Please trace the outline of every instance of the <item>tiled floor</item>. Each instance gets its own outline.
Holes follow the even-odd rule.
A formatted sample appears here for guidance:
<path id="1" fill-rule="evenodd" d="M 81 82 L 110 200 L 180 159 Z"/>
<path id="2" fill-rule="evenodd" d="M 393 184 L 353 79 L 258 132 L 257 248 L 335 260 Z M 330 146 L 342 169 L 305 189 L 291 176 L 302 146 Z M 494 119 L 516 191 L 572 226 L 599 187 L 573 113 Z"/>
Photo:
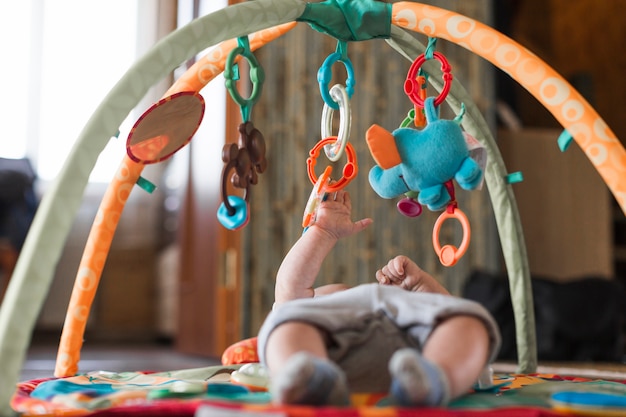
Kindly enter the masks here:
<path id="1" fill-rule="evenodd" d="M 111 371 L 163 371 L 204 367 L 219 364 L 219 358 L 211 358 L 195 356 L 178 353 L 171 346 L 154 344 L 156 345 L 108 345 L 84 346 L 81 352 L 81 359 L 79 365 L 79 370 L 84 372 L 100 370 Z M 38 344 L 30 348 L 20 376 L 20 382 L 34 379 L 52 377 L 54 373 L 57 346 L 52 344 Z"/>

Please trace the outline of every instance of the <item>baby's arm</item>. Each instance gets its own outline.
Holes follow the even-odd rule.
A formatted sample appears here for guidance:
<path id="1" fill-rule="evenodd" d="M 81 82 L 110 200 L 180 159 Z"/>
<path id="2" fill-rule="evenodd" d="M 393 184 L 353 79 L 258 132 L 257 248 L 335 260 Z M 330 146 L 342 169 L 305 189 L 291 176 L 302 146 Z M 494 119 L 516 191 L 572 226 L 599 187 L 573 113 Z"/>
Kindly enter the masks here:
<path id="1" fill-rule="evenodd" d="M 318 209 L 315 222 L 300 238 L 287 254 L 278 271 L 275 292 L 275 303 L 279 304 L 293 299 L 313 297 L 315 293 L 313 286 L 323 261 L 333 248 L 338 240 L 344 237 L 350 236 L 364 229 L 371 224 L 373 220 L 366 218 L 352 223 L 351 216 L 351 202 L 349 194 L 344 191 L 339 191 L 330 195 L 328 200 L 321 203 Z"/>
<path id="2" fill-rule="evenodd" d="M 398 286 L 410 291 L 429 292 L 449 295 L 449 292 L 437 281 L 429 274 L 421 269 L 418 265 L 406 256 L 400 255 L 390 260 L 386 265 L 376 272 L 376 278 L 380 284 L 387 285 L 393 285 Z"/>

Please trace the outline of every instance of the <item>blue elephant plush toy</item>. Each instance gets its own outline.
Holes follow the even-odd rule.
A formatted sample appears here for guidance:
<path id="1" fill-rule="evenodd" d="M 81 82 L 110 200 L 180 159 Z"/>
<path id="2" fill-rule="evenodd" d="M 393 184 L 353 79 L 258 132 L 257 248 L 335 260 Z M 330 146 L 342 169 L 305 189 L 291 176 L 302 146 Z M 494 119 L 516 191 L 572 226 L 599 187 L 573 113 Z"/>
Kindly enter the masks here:
<path id="1" fill-rule="evenodd" d="M 366 135 L 368 146 L 373 157 L 377 164 L 369 171 L 369 182 L 376 193 L 383 198 L 390 199 L 411 192 L 418 192 L 418 202 L 426 206 L 431 210 L 441 210 L 451 201 L 450 195 L 444 184 L 453 179 L 464 189 L 471 190 L 478 188 L 482 181 L 483 171 L 477 162 L 472 159 L 462 130 L 456 121 L 440 119 L 432 97 L 428 97 L 424 102 L 424 108 L 427 124 L 423 129 L 399 128 L 391 133 L 378 125 L 371 126 Z"/>

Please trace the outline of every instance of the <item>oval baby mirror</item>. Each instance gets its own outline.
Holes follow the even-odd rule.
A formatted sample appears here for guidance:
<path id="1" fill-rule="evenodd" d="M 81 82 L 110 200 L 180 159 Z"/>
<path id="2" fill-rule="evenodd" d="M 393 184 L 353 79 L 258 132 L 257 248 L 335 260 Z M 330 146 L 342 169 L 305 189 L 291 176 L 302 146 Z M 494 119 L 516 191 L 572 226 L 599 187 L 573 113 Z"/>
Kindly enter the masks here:
<path id="1" fill-rule="evenodd" d="M 203 97 L 195 92 L 180 92 L 162 99 L 149 108 L 137 121 L 129 133 L 126 146 L 128 156 L 137 163 L 150 164 L 162 161 L 170 157 L 189 142 L 198 128 L 203 117 L 205 106 Z"/>

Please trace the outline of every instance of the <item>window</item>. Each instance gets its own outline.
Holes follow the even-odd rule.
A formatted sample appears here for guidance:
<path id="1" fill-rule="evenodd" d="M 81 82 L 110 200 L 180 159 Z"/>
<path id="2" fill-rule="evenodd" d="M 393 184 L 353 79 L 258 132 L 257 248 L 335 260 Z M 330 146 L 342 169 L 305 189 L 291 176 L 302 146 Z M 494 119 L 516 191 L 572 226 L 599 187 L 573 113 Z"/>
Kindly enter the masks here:
<path id="1" fill-rule="evenodd" d="M 4 61 L 12 64 L 0 66 L 0 77 L 3 81 L 4 99 L 0 104 L 0 111 L 4 121 L 3 138 L 0 142 L 0 156 L 11 158 L 30 157 L 41 180 L 51 180 L 57 175 L 78 136 L 94 111 L 114 85 L 137 58 L 138 0 L 102 0 L 96 1 L 70 0 L 23 0 L 18 2 L 0 2 L 0 16 L 12 16 L 0 26 L 0 35 L 7 47 L 3 47 Z M 119 139 L 112 139 L 100 157 L 89 180 L 109 182 L 125 150 L 125 138 L 121 134 Z M 133 120 L 126 120 L 125 125 L 132 124 Z"/>
<path id="2" fill-rule="evenodd" d="M 4 56 L 3 63 L 0 67 L 0 78 L 3 84 L 4 99 L 0 101 L 0 111 L 3 128 L 3 137 L 0 141 L 0 156 L 11 158 L 19 158 L 26 155 L 26 145 L 27 107 L 29 91 L 28 65 L 30 60 L 29 47 L 31 43 L 31 2 L 27 1 L 0 3 L 0 16 L 12 16 L 0 26 L 0 37 Z"/>
<path id="3" fill-rule="evenodd" d="M 0 70 L 3 98 L 0 102 L 0 119 L 3 123 L 0 157 L 11 158 L 29 157 L 42 181 L 49 181 L 56 177 L 80 133 L 97 107 L 112 88 L 140 56 L 168 31 L 159 21 L 177 12 L 174 0 L 165 7 L 157 1 L 147 0 L 21 0 L 0 2 L 0 16 L 11 16 L 0 26 L 3 60 Z M 90 178 L 91 182 L 109 183 L 125 151 L 126 135 L 145 107 L 131 113 L 121 126 L 119 138 L 112 138 L 100 156 Z M 178 25 L 182 26 L 194 18 L 194 1 L 180 0 L 178 4 Z M 202 0 L 196 4 L 198 15 L 203 15 L 227 6 L 227 0 Z M 219 107 L 218 115 L 223 113 L 223 83 L 216 79 L 209 88 L 222 87 L 215 100 L 208 100 L 206 105 Z M 177 22 L 167 22 L 165 26 L 170 25 L 172 31 Z"/>

